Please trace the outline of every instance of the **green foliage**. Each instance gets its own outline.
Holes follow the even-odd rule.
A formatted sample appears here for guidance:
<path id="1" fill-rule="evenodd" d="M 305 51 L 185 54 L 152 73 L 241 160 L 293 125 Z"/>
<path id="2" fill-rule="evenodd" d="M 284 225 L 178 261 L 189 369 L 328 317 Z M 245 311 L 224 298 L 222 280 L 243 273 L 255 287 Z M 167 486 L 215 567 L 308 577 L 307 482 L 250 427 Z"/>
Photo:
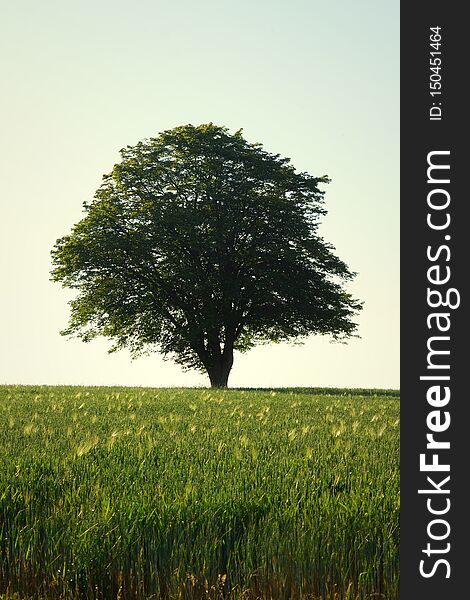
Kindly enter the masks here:
<path id="1" fill-rule="evenodd" d="M 279 391 L 34 387 L 0 387 L 0 442 L 2 449 L 0 485 L 0 595 L 8 590 L 13 597 L 69 600 L 175 598 L 277 599 L 354 600 L 376 598 L 398 599 L 399 495 L 399 397 L 377 391 L 362 395 L 342 389 L 339 395 L 324 395 L 308 389 L 301 392 Z"/>
<path id="2" fill-rule="evenodd" d="M 333 248 L 316 233 L 319 217 L 324 214 L 323 194 L 317 186 L 329 179 L 296 172 L 288 159 L 267 152 L 258 144 L 248 144 L 239 131 L 232 135 L 224 128 L 210 124 L 197 127 L 189 125 L 176 128 L 121 151 L 122 161 L 105 177 L 92 202 L 84 205 L 86 214 L 69 235 L 58 240 L 53 250 L 53 279 L 79 292 L 71 304 L 71 321 L 64 334 L 77 335 L 87 341 L 100 334 L 114 340 L 113 349 L 128 347 L 135 354 L 155 348 L 187 367 L 206 370 L 214 384 L 225 385 L 233 362 L 233 350 L 246 351 L 257 343 L 290 340 L 313 334 L 330 334 L 336 338 L 352 336 L 357 326 L 351 319 L 360 306 L 340 285 L 353 277 L 347 266 L 332 253 Z"/>

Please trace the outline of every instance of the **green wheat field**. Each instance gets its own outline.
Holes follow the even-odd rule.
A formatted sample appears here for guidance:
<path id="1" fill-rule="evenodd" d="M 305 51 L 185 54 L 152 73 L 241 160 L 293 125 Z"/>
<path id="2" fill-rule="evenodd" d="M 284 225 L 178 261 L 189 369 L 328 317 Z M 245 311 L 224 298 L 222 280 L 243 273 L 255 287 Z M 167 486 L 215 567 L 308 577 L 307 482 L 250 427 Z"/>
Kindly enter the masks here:
<path id="1" fill-rule="evenodd" d="M 310 389 L 262 390 L 235 390 L 14 386 L 0 386 L 0 599 L 31 599 L 228 599 L 394 600 L 398 598 L 399 558 L 399 395 L 397 391 Z"/>

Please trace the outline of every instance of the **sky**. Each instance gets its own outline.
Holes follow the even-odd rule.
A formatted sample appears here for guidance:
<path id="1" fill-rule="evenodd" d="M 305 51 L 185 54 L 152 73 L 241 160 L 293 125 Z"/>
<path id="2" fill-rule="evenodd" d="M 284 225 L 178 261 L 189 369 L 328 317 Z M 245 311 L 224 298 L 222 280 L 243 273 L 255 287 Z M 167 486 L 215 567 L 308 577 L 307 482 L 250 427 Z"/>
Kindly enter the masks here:
<path id="1" fill-rule="evenodd" d="M 399 388 L 399 1 L 380 0 L 274 0 L 122 1 L 118 0 L 44 1 L 3 2 L 0 29 L 0 65 L 3 90 L 0 96 L 0 201 L 0 384 L 47 384 L 156 386 L 206 386 L 208 378 L 196 372 L 183 372 L 180 367 L 156 354 L 132 360 L 126 351 L 108 355 L 109 341 L 102 339 L 86 344 L 59 335 L 67 323 L 72 293 L 49 280 L 51 246 L 83 217 L 82 202 L 91 200 L 103 177 L 119 159 L 119 149 L 179 125 L 214 122 L 234 132 L 241 127 L 248 142 L 261 142 L 266 150 L 289 157 L 298 170 L 333 179 L 326 188 L 325 209 L 320 234 L 336 248 L 337 255 L 358 275 L 347 290 L 365 303 L 358 321 L 360 337 L 345 344 L 332 343 L 328 337 L 311 337 L 302 345 L 282 344 L 261 346 L 236 357 L 229 385 L 247 387 L 309 386 Z"/>

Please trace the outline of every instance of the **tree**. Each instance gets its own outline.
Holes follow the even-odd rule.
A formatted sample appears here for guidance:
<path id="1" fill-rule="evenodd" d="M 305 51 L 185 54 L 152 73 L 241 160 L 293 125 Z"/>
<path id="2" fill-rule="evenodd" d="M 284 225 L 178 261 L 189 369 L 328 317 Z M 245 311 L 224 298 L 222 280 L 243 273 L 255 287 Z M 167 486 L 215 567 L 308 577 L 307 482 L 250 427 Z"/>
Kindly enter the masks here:
<path id="1" fill-rule="evenodd" d="M 114 341 L 111 351 L 126 347 L 135 355 L 155 349 L 187 368 L 197 368 L 208 373 L 212 387 L 226 387 L 235 350 L 243 352 L 260 343 L 299 339 L 311 334 L 330 334 L 335 338 L 348 338 L 357 329 L 352 317 L 362 306 L 340 285 L 355 276 L 317 233 L 319 217 L 324 214 L 323 194 L 317 187 L 329 179 L 296 172 L 289 159 L 263 151 L 261 144 L 251 144 L 243 139 L 241 130 L 232 135 L 227 129 L 213 125 L 181 126 L 121 150 L 122 161 L 104 178 L 91 203 L 84 203 L 85 216 L 68 235 L 58 240 L 52 251 L 53 262 L 52 279 L 79 292 L 71 303 L 71 320 L 63 335 L 76 335 L 87 342 L 99 334 Z"/>

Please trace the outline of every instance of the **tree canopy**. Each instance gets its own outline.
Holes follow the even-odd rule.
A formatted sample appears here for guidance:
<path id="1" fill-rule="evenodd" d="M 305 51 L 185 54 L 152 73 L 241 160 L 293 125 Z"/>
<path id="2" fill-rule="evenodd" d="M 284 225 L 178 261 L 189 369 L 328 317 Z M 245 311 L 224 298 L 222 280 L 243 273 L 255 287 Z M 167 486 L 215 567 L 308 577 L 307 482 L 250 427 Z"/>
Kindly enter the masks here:
<path id="1" fill-rule="evenodd" d="M 103 180 L 91 203 L 84 203 L 85 217 L 73 227 L 71 233 L 58 240 L 52 251 L 53 262 L 52 279 L 78 292 L 70 304 L 72 317 L 64 335 L 77 335 L 87 342 L 99 334 L 113 340 L 111 351 L 126 347 L 135 355 L 155 349 L 186 367 L 206 371 L 213 386 L 226 386 L 235 350 L 243 352 L 260 343 L 299 339 L 312 334 L 329 334 L 338 340 L 353 335 L 357 327 L 352 318 L 362 306 L 342 286 L 355 275 L 334 253 L 334 248 L 317 233 L 320 217 L 325 214 L 321 185 L 330 180 L 296 171 L 288 159 L 265 151 L 260 144 L 247 143 L 240 130 L 232 134 L 225 128 L 212 124 L 180 126 L 120 151 L 122 159 Z"/>

